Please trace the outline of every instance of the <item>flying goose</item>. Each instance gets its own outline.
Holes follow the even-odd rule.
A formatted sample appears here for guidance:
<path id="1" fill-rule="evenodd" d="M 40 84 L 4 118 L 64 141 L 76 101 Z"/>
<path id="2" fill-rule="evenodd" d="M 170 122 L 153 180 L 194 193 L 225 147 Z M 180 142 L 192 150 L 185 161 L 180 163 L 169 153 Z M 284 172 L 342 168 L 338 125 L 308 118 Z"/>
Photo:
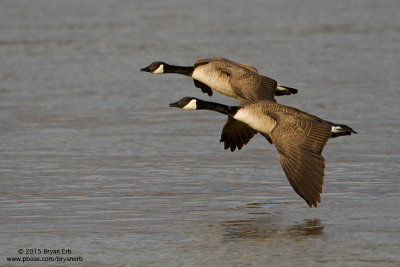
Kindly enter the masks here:
<path id="1" fill-rule="evenodd" d="M 324 120 L 295 108 L 279 104 L 273 101 L 266 100 L 247 104 L 240 106 L 227 106 L 222 104 L 205 101 L 192 97 L 185 97 L 169 106 L 176 107 L 187 110 L 212 110 L 230 116 L 235 119 L 244 123 L 256 131 L 269 136 L 278 151 L 280 163 L 289 182 L 297 194 L 305 200 L 310 207 L 315 206 L 321 201 L 320 195 L 322 192 L 322 188 L 325 164 L 324 159 L 321 153 L 329 138 L 331 138 L 356 133 L 353 129 L 346 125 L 337 124 Z"/>
<path id="2" fill-rule="evenodd" d="M 279 85 L 276 81 L 268 77 L 259 74 L 255 67 L 241 63 L 232 61 L 221 57 L 197 60 L 193 66 L 180 66 L 170 65 L 164 62 L 158 61 L 152 63 L 148 66 L 140 70 L 154 74 L 174 73 L 188 76 L 194 79 L 194 85 L 212 97 L 213 92 L 211 88 L 223 94 L 237 99 L 241 105 L 260 100 L 266 100 L 275 101 L 274 96 L 296 94 L 298 90 L 296 89 Z M 228 116 L 228 120 L 223 128 L 220 141 L 224 143 L 225 150 L 229 148 L 232 152 L 237 148 L 240 150 L 257 132 L 246 125 Z M 266 138 L 271 142 L 270 138 Z"/>

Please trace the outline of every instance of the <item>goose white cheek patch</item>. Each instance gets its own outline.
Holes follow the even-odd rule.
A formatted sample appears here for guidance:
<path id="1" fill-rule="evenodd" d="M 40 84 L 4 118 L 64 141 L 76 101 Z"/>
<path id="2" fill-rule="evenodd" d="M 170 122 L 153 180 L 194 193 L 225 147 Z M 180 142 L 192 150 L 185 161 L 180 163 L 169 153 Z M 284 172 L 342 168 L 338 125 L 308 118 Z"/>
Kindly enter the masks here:
<path id="1" fill-rule="evenodd" d="M 196 110 L 197 108 L 197 101 L 196 99 L 192 99 L 189 103 L 185 105 L 182 109 L 189 110 Z"/>
<path id="2" fill-rule="evenodd" d="M 156 74 L 160 74 L 164 72 L 164 65 L 162 64 L 152 73 Z"/>
<path id="3" fill-rule="evenodd" d="M 331 126 L 331 132 L 334 133 L 341 132 L 342 128 L 339 126 Z"/>

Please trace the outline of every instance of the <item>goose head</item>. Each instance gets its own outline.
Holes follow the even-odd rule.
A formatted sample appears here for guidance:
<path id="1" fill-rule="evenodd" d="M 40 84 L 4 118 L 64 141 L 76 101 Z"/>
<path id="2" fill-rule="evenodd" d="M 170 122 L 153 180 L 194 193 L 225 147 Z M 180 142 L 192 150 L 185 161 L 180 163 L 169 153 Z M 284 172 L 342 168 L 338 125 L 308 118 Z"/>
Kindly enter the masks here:
<path id="1" fill-rule="evenodd" d="M 144 68 L 141 68 L 140 71 L 148 72 L 154 74 L 161 74 L 165 72 L 165 67 L 168 66 L 167 64 L 161 61 L 155 61 L 148 66 Z"/>
<path id="2" fill-rule="evenodd" d="M 178 101 L 173 103 L 169 104 L 170 107 L 176 107 L 187 110 L 194 110 L 198 109 L 197 103 L 198 101 L 199 100 L 193 97 L 188 97 L 190 96 L 186 97 L 185 97 Z"/>

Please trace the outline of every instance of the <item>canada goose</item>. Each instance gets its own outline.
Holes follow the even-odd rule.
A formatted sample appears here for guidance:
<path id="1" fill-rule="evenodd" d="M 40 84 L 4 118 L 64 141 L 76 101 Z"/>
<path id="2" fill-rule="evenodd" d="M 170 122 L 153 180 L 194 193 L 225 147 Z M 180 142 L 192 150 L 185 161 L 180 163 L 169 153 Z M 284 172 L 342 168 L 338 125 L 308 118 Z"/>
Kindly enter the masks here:
<path id="1" fill-rule="evenodd" d="M 188 110 L 212 110 L 232 117 L 264 135 L 268 135 L 278 151 L 279 160 L 286 176 L 296 193 L 304 199 L 310 207 L 315 206 L 321 201 L 322 186 L 325 166 L 322 151 L 329 138 L 356 133 L 353 129 L 348 126 L 329 122 L 295 108 L 279 104 L 275 102 L 266 100 L 247 104 L 240 106 L 227 106 L 222 104 L 204 101 L 193 97 L 185 97 L 178 101 L 169 105 L 172 107 L 177 107 Z"/>
<path id="2" fill-rule="evenodd" d="M 232 61 L 221 57 L 197 60 L 193 66 L 180 66 L 170 65 L 164 62 L 158 61 L 152 63 L 148 66 L 141 69 L 141 71 L 148 72 L 155 74 L 174 73 L 188 76 L 194 79 L 194 85 L 212 97 L 213 92 L 211 88 L 223 94 L 238 99 L 240 105 L 260 100 L 266 100 L 275 101 L 274 96 L 296 94 L 298 90 L 293 88 L 278 85 L 276 81 L 268 77 L 259 74 L 256 68 L 245 64 Z M 246 125 L 234 119 L 229 116 L 221 135 L 221 142 L 224 142 L 224 148 L 233 151 L 237 148 L 240 150 L 257 132 Z M 271 142 L 268 137 L 266 138 Z"/>

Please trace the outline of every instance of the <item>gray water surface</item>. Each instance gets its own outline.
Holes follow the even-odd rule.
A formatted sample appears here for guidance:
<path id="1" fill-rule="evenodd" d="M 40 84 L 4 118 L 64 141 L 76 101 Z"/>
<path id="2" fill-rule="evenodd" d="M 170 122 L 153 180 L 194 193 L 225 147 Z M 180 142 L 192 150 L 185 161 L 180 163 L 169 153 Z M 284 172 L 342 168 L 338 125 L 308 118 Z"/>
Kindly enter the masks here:
<path id="1" fill-rule="evenodd" d="M 71 249 L 71 256 L 83 258 L 82 265 L 199 266 L 400 266 L 400 261 L 400 141 L 400 71 L 400 2 L 394 0 L 308 1 L 233 1 L 225 2 L 182 0 L 113 1 L 99 0 L 44 0 L 34 1 L 1 1 L 0 21 L 0 263 L 14 265 L 6 257 L 27 255 L 18 253 L 18 249 Z M 225 151 L 219 139 L 225 116 L 205 111 L 190 112 L 169 108 L 168 104 L 188 95 L 208 99 L 187 77 L 172 75 L 149 75 L 138 70 L 153 61 L 160 60 L 179 65 L 191 65 L 195 59 L 221 56 L 256 66 L 261 73 L 276 79 L 282 84 L 300 89 L 298 95 L 279 97 L 278 102 L 296 107 L 328 120 L 349 125 L 358 131 L 357 135 L 330 140 L 323 152 L 326 164 L 322 203 L 312 210 L 291 188 L 282 171 L 275 149 L 259 134 L 239 152 Z M 211 100 L 234 105 L 235 100 L 216 94 Z"/>

